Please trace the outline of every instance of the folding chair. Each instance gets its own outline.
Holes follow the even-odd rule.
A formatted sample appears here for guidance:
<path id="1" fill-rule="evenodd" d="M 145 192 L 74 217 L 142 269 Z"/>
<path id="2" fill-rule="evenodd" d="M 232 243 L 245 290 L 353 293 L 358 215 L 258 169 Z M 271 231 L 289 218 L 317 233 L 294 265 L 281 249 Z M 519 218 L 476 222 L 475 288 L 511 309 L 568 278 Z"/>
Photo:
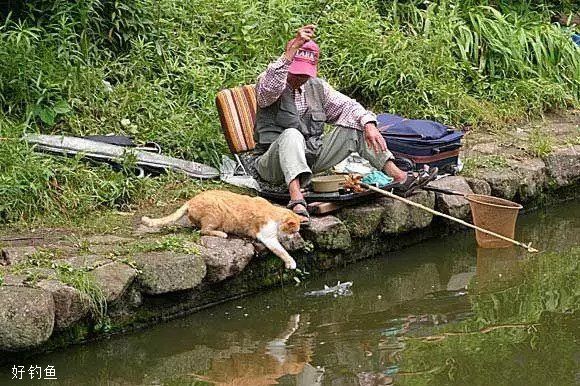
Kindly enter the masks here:
<path id="1" fill-rule="evenodd" d="M 243 85 L 245 86 L 236 87 L 219 91 L 216 97 L 216 104 L 220 119 L 222 129 L 230 150 L 237 162 L 236 173 L 240 168 L 245 174 L 249 173 L 240 158 L 240 154 L 252 151 L 255 147 L 254 134 L 254 130 L 257 106 L 255 89 L 255 85 Z"/>

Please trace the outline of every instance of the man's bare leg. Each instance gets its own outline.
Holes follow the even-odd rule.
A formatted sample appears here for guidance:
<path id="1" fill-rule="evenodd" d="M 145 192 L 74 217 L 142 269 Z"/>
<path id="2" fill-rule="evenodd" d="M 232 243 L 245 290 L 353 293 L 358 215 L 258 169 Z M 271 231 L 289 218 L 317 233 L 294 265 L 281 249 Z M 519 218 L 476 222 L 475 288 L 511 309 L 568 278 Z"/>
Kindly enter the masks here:
<path id="1" fill-rule="evenodd" d="M 396 166 L 392 160 L 388 160 L 385 164 L 383 168 L 383 171 L 388 175 L 393 178 L 395 183 L 403 183 L 405 182 L 407 177 L 407 172 L 403 171 Z"/>
<path id="2" fill-rule="evenodd" d="M 288 186 L 291 201 L 292 200 L 300 200 L 304 199 L 303 193 L 301 191 L 300 181 L 299 178 L 294 178 L 296 179 L 291 180 Z M 298 204 L 292 209 L 296 212 L 297 211 L 305 211 L 308 209 L 307 208 L 300 204 Z M 306 221 L 308 220 L 305 216 L 300 216 L 302 220 Z"/>

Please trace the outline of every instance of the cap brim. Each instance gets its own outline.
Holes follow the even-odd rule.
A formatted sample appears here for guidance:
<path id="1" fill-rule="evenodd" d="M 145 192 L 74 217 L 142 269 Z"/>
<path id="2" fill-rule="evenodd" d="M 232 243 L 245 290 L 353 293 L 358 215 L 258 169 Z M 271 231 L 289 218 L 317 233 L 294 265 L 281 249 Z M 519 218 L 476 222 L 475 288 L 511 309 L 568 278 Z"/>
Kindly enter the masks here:
<path id="1" fill-rule="evenodd" d="M 299 61 L 295 61 L 293 62 L 292 62 L 289 68 L 289 73 L 297 75 L 307 75 L 313 77 L 315 77 L 317 73 L 317 69 L 316 66 L 309 63 Z"/>

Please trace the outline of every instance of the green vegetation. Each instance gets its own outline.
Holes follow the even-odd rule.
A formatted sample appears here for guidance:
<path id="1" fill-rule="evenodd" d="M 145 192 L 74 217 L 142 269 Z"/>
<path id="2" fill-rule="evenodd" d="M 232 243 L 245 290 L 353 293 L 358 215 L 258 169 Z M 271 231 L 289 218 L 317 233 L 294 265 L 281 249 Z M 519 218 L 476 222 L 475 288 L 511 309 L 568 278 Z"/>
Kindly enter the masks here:
<path id="1" fill-rule="evenodd" d="M 507 380 L 514 385 L 527 385 L 532 378 L 536 384 L 573 384 L 577 366 L 574 361 L 575 349 L 573 342 L 577 340 L 580 284 L 577 278 L 580 273 L 580 249 L 573 248 L 569 251 L 542 254 L 524 264 L 520 261 L 521 271 L 510 281 L 504 283 L 502 289 L 494 288 L 492 292 L 479 283 L 472 283 L 469 291 L 477 294 L 472 297 L 473 316 L 467 320 L 436 329 L 430 339 L 410 338 L 402 356 L 401 371 L 409 374 L 400 378 L 403 384 L 415 385 L 432 384 L 500 384 Z M 496 274 L 491 280 L 498 281 Z M 554 359 L 547 363 L 546 358 Z"/>
<path id="2" fill-rule="evenodd" d="M 482 168 L 490 170 L 499 170 L 508 166 L 507 159 L 502 155 L 488 155 L 484 156 L 476 156 L 465 159 L 464 167 L 461 173 L 462 175 L 471 176 L 476 176 L 478 169 Z"/>
<path id="3" fill-rule="evenodd" d="M 580 54 L 569 38 L 572 29 L 550 24 L 552 12 L 578 7 L 571 2 L 490 2 L 485 0 L 428 2 L 420 1 L 347 0 L 339 2 L 230 0 L 135 1 L 121 2 L 109 0 L 55 1 L 10 1 L 11 8 L 0 8 L 4 15 L 0 25 L 0 222 L 12 222 L 50 216 L 54 222 L 83 220 L 96 209 L 126 210 L 158 198 L 177 181 L 184 184 L 181 177 L 139 180 L 127 169 L 120 172 L 70 159 L 35 154 L 19 139 L 24 132 L 59 133 L 77 135 L 114 133 L 132 135 L 139 141 L 155 140 L 171 155 L 215 164 L 226 149 L 213 99 L 218 89 L 253 82 L 262 69 L 281 52 L 286 40 L 305 22 L 316 22 L 322 52 L 320 73 L 336 87 L 378 111 L 389 111 L 412 117 L 428 117 L 456 126 L 501 126 L 511 121 L 537 116 L 546 111 L 580 105 Z"/>
<path id="4" fill-rule="evenodd" d="M 539 157 L 544 157 L 550 154 L 552 151 L 554 143 L 554 139 L 550 133 L 542 132 L 541 128 L 535 127 L 530 133 L 528 140 L 529 141 L 528 150 L 532 155 Z"/>
<path id="5" fill-rule="evenodd" d="M 29 284 L 34 284 L 43 279 L 56 279 L 78 290 L 81 296 L 91 311 L 91 314 L 96 322 L 100 323 L 106 316 L 107 305 L 105 297 L 101 289 L 96 283 L 90 273 L 90 267 L 84 268 L 73 267 L 67 262 L 59 258 L 61 251 L 50 249 L 43 249 L 32 254 L 22 261 L 14 265 L 9 266 L 6 271 L 10 273 L 25 275 L 26 277 L 25 281 Z"/>
<path id="6" fill-rule="evenodd" d="M 166 235 L 159 239 L 138 242 L 129 246 L 119 253 L 130 256 L 130 254 L 148 252 L 165 251 L 190 254 L 199 254 L 199 250 L 196 243 L 200 240 L 200 236 L 199 232 L 192 232 L 190 231 L 186 234 L 172 234 Z"/>

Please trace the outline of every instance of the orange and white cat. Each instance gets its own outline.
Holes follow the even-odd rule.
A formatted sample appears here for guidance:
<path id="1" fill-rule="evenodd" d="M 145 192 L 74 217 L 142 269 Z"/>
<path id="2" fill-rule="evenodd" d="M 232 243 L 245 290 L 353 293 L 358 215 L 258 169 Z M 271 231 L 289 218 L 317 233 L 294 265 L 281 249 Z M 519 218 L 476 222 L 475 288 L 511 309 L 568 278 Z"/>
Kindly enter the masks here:
<path id="1" fill-rule="evenodd" d="M 160 227 L 172 224 L 178 221 L 186 215 L 192 225 L 199 227 L 202 235 L 208 235 L 226 238 L 228 233 L 251 237 L 259 240 L 270 250 L 284 261 L 286 269 L 296 269 L 296 262 L 279 242 L 278 233 L 292 234 L 300 230 L 300 217 L 291 210 L 273 205 L 263 198 L 247 196 L 226 191 L 213 190 L 200 193 L 188 201 L 175 212 L 165 217 L 157 219 L 152 219 L 148 217 L 142 217 L 141 222 L 150 227 Z"/>

